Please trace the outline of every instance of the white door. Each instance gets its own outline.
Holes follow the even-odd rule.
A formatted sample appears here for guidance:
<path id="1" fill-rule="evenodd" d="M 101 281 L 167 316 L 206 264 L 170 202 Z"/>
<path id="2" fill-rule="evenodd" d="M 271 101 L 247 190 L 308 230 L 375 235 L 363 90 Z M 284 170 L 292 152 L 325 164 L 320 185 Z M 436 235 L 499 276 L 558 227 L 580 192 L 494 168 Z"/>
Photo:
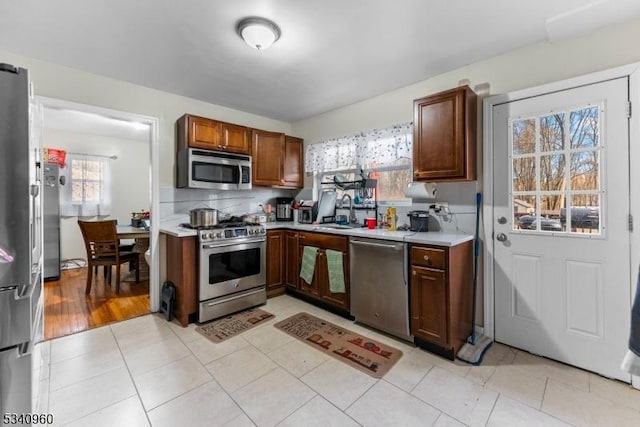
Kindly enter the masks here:
<path id="1" fill-rule="evenodd" d="M 627 109 L 628 78 L 611 80 L 493 106 L 494 152 L 494 219 L 495 340 L 519 348 L 614 378 L 629 382 L 630 376 L 618 368 L 627 349 L 630 313 L 630 233 L 628 229 L 629 201 L 629 138 Z"/>

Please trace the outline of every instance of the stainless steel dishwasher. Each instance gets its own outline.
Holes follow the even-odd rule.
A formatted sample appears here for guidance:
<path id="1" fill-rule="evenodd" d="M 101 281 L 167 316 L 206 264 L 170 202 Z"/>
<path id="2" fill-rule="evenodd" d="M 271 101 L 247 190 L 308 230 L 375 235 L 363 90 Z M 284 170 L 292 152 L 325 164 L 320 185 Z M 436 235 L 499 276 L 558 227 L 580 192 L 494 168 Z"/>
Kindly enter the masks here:
<path id="1" fill-rule="evenodd" d="M 409 327 L 409 299 L 407 265 L 407 244 L 388 240 L 350 237 L 350 259 L 351 313 L 357 321 L 403 339 L 413 341 Z"/>

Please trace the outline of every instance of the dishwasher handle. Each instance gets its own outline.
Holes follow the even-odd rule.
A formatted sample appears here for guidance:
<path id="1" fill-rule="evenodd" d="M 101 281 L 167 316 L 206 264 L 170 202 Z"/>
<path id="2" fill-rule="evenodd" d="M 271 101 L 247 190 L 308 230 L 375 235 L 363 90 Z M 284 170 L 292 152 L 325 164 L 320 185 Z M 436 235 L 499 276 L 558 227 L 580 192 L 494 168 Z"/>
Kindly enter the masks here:
<path id="1" fill-rule="evenodd" d="M 357 240 L 352 240 L 349 242 L 355 245 L 371 247 L 386 249 L 389 249 L 398 251 L 403 250 L 403 244 L 389 244 L 375 243 Z"/>

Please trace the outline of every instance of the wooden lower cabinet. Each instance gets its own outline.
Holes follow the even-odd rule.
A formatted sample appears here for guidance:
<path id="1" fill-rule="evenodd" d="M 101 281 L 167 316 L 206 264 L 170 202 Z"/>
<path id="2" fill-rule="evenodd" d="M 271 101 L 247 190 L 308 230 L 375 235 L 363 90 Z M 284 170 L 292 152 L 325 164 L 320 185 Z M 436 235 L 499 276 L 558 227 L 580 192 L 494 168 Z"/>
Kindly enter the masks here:
<path id="1" fill-rule="evenodd" d="M 191 316 L 194 320 L 197 315 L 198 284 L 197 283 L 198 270 L 197 261 L 197 236 L 181 237 L 177 237 L 166 234 L 166 278 L 176 287 L 176 296 L 173 313 L 182 326 L 187 327 Z"/>
<path id="2" fill-rule="evenodd" d="M 316 271 L 318 278 L 318 292 L 321 299 L 325 302 L 334 306 L 348 311 L 350 309 L 349 302 L 349 296 L 348 292 L 340 293 L 341 292 L 335 293 L 331 292 L 329 285 L 328 269 L 326 251 L 325 249 L 319 249 L 318 258 L 316 266 Z M 343 266 L 345 278 L 345 287 L 347 287 L 349 274 L 348 268 L 349 264 L 348 256 L 348 252 L 343 252 L 342 256 L 343 260 Z"/>
<path id="3" fill-rule="evenodd" d="M 296 289 L 298 288 L 300 265 L 299 248 L 299 243 L 298 232 L 294 231 L 284 231 L 285 247 L 285 285 L 287 288 Z"/>
<path id="4" fill-rule="evenodd" d="M 472 333 L 472 299 L 473 295 L 472 270 L 473 242 L 469 241 L 452 247 L 446 247 L 419 245 L 412 245 L 410 259 L 411 266 L 410 291 L 410 329 L 417 345 L 453 360 L 459 349 Z"/>
<path id="5" fill-rule="evenodd" d="M 347 237 L 333 235 L 321 233 L 286 231 L 286 266 L 285 281 L 288 289 L 296 294 L 347 316 L 350 309 L 348 241 Z M 333 293 L 330 289 L 326 253 L 327 249 L 343 252 L 343 270 L 345 285 L 345 293 Z M 305 245 L 318 248 L 313 279 L 311 283 L 306 283 L 299 275 Z"/>
<path id="6" fill-rule="evenodd" d="M 285 271 L 284 260 L 285 242 L 283 230 L 268 230 L 266 237 L 266 283 L 267 297 L 284 294 L 284 272 Z"/>

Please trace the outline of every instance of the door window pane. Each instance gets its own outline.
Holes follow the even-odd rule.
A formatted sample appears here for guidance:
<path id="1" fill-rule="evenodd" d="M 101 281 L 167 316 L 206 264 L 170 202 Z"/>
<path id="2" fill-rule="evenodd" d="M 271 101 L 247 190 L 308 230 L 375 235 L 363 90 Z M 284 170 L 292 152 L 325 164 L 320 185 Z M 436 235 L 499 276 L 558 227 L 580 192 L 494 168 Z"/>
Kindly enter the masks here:
<path id="1" fill-rule="evenodd" d="M 536 191 L 536 178 L 535 157 L 524 157 L 522 158 L 515 158 L 513 161 L 513 191 Z"/>
<path id="2" fill-rule="evenodd" d="M 599 145 L 599 112 L 597 106 L 595 106 L 572 111 L 570 115 L 571 148 L 576 148 L 595 147 Z"/>
<path id="3" fill-rule="evenodd" d="M 595 151 L 584 151 L 571 154 L 571 188 L 574 190 L 596 190 L 600 187 L 599 166 L 599 152 Z"/>
<path id="4" fill-rule="evenodd" d="M 513 131 L 513 155 L 522 154 L 526 154 L 535 152 L 536 131 L 535 126 L 535 119 L 523 119 L 514 121 L 512 125 Z"/>
<path id="5" fill-rule="evenodd" d="M 540 180 L 541 190 L 546 191 L 554 190 L 559 191 L 564 190 L 565 185 L 565 157 L 563 153 L 558 155 L 544 155 L 540 157 Z"/>
<path id="6" fill-rule="evenodd" d="M 537 229 L 537 222 L 535 222 L 536 210 L 536 196 L 529 196 L 523 195 L 513 200 L 513 229 Z"/>
<path id="7" fill-rule="evenodd" d="M 600 196 L 597 194 L 582 194 L 571 197 L 571 206 L 567 209 L 561 209 L 560 220 L 564 228 L 572 233 L 585 234 L 601 234 L 601 227 Z M 570 215 L 565 212 L 568 210 Z"/>
<path id="8" fill-rule="evenodd" d="M 562 150 L 564 148 L 565 132 L 565 124 L 564 126 L 565 117 L 565 113 L 557 113 L 540 118 L 540 135 L 541 151 L 545 152 Z"/>

